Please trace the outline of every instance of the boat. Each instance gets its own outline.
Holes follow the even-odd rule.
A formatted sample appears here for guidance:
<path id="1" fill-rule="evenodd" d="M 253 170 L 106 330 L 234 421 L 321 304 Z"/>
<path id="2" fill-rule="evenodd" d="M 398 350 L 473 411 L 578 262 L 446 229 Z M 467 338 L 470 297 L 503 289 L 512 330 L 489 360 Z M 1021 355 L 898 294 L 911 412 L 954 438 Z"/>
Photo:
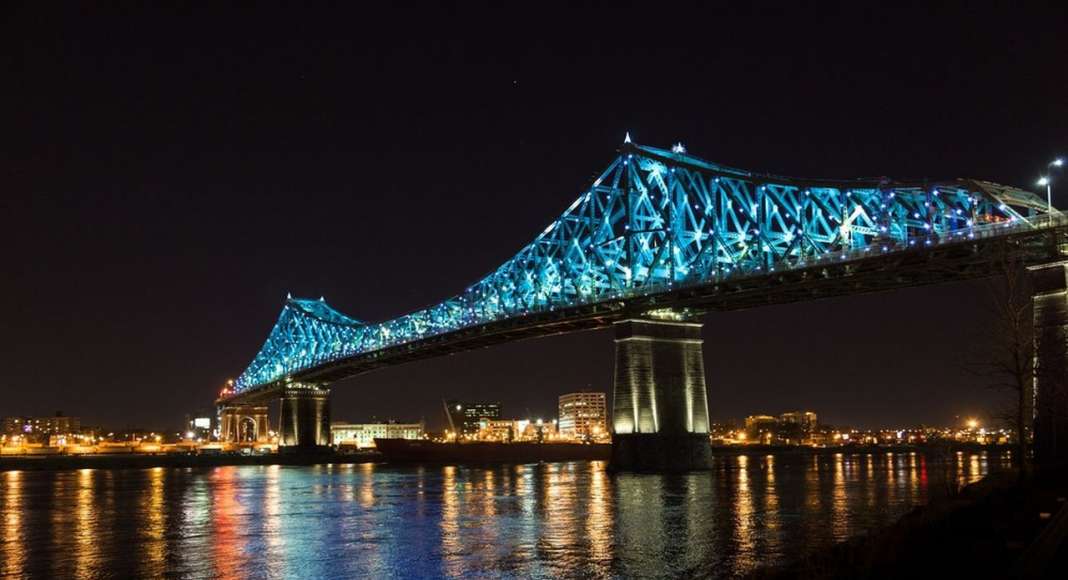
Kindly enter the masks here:
<path id="1" fill-rule="evenodd" d="M 601 443 L 475 442 L 442 443 L 425 440 L 399 439 L 376 439 L 374 443 L 386 462 L 405 463 L 469 463 L 480 464 L 550 462 L 585 460 L 609 460 L 611 453 L 611 444 Z"/>

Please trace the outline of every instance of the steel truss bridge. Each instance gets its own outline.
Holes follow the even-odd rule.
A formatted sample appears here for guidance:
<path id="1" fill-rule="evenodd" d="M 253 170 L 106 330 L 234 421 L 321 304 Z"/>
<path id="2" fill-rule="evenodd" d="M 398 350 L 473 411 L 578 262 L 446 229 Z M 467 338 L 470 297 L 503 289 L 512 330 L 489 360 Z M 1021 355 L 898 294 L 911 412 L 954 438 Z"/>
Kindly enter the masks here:
<path id="1" fill-rule="evenodd" d="M 632 316 L 684 307 L 698 312 L 736 309 L 988 276 L 999 259 L 1009 254 L 1030 265 L 1058 260 L 1068 240 L 1068 221 L 1031 192 L 980 180 L 900 181 L 882 178 L 848 180 L 800 179 L 734 169 L 689 155 L 680 144 L 668 150 L 632 143 L 628 137 L 611 163 L 557 219 L 516 255 L 459 294 L 430 307 L 382 322 L 369 323 L 342 314 L 320 299 L 289 298 L 263 347 L 220 402 L 248 403 L 266 399 L 289 384 L 324 385 L 374 369 L 518 339 L 603 327 Z"/>

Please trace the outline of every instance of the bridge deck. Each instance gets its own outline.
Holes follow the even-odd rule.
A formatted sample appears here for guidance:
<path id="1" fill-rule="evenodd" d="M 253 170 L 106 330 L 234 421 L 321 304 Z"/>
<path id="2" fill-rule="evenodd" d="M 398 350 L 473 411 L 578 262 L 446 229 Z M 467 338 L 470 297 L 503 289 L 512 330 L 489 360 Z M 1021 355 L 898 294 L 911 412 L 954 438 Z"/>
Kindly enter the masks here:
<path id="1" fill-rule="evenodd" d="M 385 367 L 530 338 L 602 328 L 624 319 L 660 308 L 687 308 L 705 312 L 734 310 L 994 276 L 1007 262 L 1034 265 L 1064 260 L 1068 252 L 1068 218 L 1056 213 L 1023 223 L 974 230 L 968 235 L 914 240 L 917 244 L 898 250 L 884 252 L 870 248 L 844 254 L 828 255 L 811 266 L 717 281 L 679 286 L 668 291 L 635 292 L 617 299 L 487 323 L 315 366 L 290 376 L 291 381 L 326 384 Z M 271 398 L 284 384 L 280 381 L 219 400 L 228 402 L 253 402 Z"/>

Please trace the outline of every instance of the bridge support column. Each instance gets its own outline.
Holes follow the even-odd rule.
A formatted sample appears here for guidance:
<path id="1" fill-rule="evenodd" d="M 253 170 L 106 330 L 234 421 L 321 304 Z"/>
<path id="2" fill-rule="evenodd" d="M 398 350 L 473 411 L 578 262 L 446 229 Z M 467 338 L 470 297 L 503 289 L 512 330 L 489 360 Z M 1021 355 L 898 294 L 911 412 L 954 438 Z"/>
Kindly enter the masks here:
<path id="1" fill-rule="evenodd" d="M 709 426 L 701 334 L 702 324 L 686 320 L 680 313 L 668 311 L 661 316 L 626 320 L 615 323 L 616 357 L 614 387 L 612 468 L 622 470 L 651 471 L 684 471 L 708 468 L 710 459 Z"/>
<path id="2" fill-rule="evenodd" d="M 283 388 L 281 400 L 280 446 L 287 450 L 300 451 L 321 449 L 330 446 L 330 428 L 329 389 L 313 385 L 294 385 Z"/>
<path id="3" fill-rule="evenodd" d="M 264 442 L 268 441 L 269 425 L 268 407 L 264 405 L 224 405 L 219 408 L 220 431 L 219 436 L 221 441 L 231 443 L 241 443 Z"/>
<path id="4" fill-rule="evenodd" d="M 1068 461 L 1068 264 L 1057 263 L 1038 267 L 1031 267 L 1035 369 L 1032 399 L 1034 423 L 1034 451 L 1036 461 L 1044 463 L 1059 463 Z"/>

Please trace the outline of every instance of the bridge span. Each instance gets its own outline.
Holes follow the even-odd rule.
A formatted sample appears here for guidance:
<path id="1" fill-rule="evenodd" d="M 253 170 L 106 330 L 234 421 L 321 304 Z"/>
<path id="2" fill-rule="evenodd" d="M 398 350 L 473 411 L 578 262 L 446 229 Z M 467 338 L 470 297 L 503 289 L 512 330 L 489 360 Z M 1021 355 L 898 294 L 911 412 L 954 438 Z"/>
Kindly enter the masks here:
<path id="1" fill-rule="evenodd" d="M 707 452 L 708 413 L 699 319 L 705 313 L 990 276 L 1008 259 L 1035 270 L 1046 308 L 1035 308 L 1036 323 L 1064 335 L 1068 320 L 1064 260 L 1068 249 L 1068 220 L 1030 192 L 981 180 L 897 181 L 886 178 L 846 180 L 799 179 L 740 170 L 700 160 L 678 145 L 668 150 L 634 144 L 628 139 L 608 166 L 564 213 L 516 255 L 459 294 L 430 307 L 385 322 L 367 323 L 340 313 L 321 299 L 288 298 L 265 344 L 231 389 L 224 391 L 217 402 L 232 415 L 282 399 L 282 444 L 299 447 L 329 444 L 329 384 L 375 369 L 520 339 L 614 326 L 617 346 L 613 424 L 616 464 L 621 467 L 665 469 L 700 466 Z"/>

